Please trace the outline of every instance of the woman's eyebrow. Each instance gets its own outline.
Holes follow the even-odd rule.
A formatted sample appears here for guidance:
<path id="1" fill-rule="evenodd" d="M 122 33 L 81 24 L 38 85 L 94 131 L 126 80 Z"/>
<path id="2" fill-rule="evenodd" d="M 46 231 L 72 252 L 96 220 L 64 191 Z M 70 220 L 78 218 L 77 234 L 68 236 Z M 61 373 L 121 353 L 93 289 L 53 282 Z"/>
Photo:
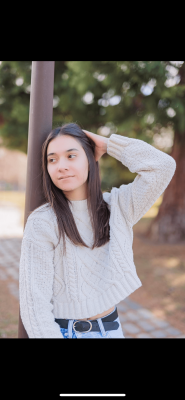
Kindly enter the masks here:
<path id="1" fill-rule="evenodd" d="M 75 150 L 80 151 L 78 149 L 74 148 L 66 150 L 66 152 L 69 152 Z M 46 156 L 48 157 L 49 155 L 53 155 L 58 153 L 50 153 Z"/>

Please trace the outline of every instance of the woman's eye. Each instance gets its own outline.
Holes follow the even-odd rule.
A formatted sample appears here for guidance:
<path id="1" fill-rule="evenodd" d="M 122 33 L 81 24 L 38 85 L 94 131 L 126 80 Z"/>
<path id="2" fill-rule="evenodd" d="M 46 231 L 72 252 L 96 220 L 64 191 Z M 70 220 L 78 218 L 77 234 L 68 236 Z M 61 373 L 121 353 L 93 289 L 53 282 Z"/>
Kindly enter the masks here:
<path id="1" fill-rule="evenodd" d="M 49 159 L 49 162 L 53 161 L 51 160 L 56 160 L 54 158 L 53 159 Z M 76 157 L 76 155 L 69 155 L 69 157 L 74 156 Z"/>

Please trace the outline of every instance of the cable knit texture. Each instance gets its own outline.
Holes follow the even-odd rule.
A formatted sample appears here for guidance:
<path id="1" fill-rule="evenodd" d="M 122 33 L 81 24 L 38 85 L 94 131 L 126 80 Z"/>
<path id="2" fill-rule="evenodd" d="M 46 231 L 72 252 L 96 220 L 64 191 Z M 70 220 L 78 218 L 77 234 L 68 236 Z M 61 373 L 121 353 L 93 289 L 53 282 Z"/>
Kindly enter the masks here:
<path id="1" fill-rule="evenodd" d="M 137 275 L 133 257 L 133 226 L 142 218 L 168 186 L 175 172 L 176 166 L 175 160 L 170 156 L 141 140 L 112 134 L 108 140 L 107 153 L 118 160 L 132 172 L 138 174 L 132 183 L 122 185 L 118 188 L 113 187 L 111 191 L 103 193 L 103 198 L 107 203 L 110 210 L 110 241 L 101 247 L 93 249 L 74 245 L 66 236 L 66 256 L 63 255 L 63 241 L 62 237 L 58 245 L 58 229 L 56 216 L 49 203 L 38 208 L 28 217 L 23 236 L 21 251 L 19 281 L 19 292 L 21 319 L 30 338 L 63 338 L 59 325 L 55 322 L 55 318 L 78 319 L 88 318 L 105 311 L 114 306 L 127 297 L 142 285 L 141 281 Z M 86 200 L 72 202 L 71 208 L 79 232 L 85 243 L 91 247 L 93 243 L 93 234 Z"/>

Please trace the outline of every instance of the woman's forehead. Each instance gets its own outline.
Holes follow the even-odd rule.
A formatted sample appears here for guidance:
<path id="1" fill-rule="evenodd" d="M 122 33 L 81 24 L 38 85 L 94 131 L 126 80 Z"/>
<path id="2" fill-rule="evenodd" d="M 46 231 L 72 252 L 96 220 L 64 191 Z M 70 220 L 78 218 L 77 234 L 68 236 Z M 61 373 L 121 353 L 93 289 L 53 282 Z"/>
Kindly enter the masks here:
<path id="1" fill-rule="evenodd" d="M 74 148 L 79 151 L 80 151 L 82 147 L 79 142 L 75 138 L 65 135 L 61 136 L 58 136 L 51 141 L 48 146 L 48 152 L 52 151 L 56 153 L 60 150 L 61 151 L 65 153 L 65 152 L 71 150 L 69 149 Z"/>

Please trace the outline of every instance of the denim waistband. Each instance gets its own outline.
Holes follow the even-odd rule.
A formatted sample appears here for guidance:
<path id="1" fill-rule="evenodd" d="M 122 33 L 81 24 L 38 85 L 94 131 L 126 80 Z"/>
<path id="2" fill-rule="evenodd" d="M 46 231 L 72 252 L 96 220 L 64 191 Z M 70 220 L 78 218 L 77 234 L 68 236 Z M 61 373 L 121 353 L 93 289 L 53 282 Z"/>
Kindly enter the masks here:
<path id="1" fill-rule="evenodd" d="M 110 315 L 115 312 L 115 311 L 117 307 L 115 306 L 114 310 L 110 313 L 100 318 L 97 318 L 97 320 L 102 336 L 106 336 L 106 332 L 104 328 L 103 322 L 103 318 L 108 317 L 106 316 Z M 70 338 L 72 338 L 73 327 L 73 323 L 76 321 L 78 321 L 78 319 L 71 319 L 67 320 L 68 322 L 68 333 Z M 80 332 L 76 332 L 77 337 L 78 337 L 82 334 Z M 87 321 L 92 321 L 92 322 L 96 320 L 89 320 Z"/>

